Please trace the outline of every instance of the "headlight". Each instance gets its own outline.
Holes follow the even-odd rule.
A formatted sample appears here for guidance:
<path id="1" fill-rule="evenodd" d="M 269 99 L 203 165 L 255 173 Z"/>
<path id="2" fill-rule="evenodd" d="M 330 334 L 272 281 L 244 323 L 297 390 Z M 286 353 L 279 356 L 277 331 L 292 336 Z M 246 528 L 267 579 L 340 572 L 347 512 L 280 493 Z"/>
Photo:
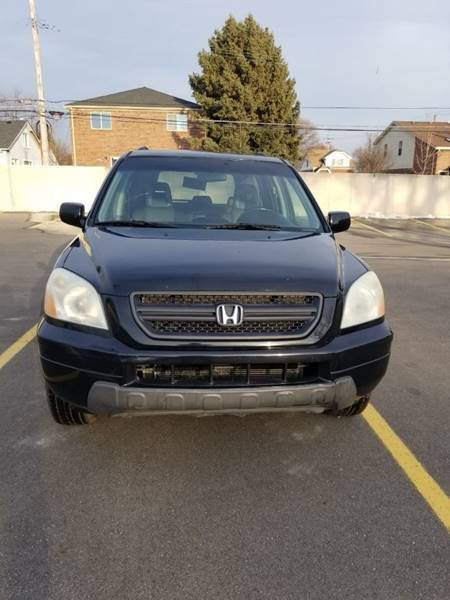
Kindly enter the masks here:
<path id="1" fill-rule="evenodd" d="M 383 317 L 385 313 L 384 293 L 380 282 L 377 276 L 372 270 L 363 275 L 352 284 L 347 293 L 345 300 L 341 324 L 341 329 L 348 328 Z"/>
<path id="2" fill-rule="evenodd" d="M 63 268 L 55 268 L 48 279 L 45 293 L 44 308 L 46 315 L 64 321 L 102 329 L 108 329 L 101 299 L 95 288 L 86 280 L 70 271 Z"/>

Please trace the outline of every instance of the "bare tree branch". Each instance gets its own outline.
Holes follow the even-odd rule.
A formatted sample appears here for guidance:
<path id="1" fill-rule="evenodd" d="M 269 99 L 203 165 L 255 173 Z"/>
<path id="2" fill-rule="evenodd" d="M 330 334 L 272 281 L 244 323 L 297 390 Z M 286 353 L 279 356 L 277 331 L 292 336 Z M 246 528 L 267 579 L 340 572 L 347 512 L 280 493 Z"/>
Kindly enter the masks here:
<path id="1" fill-rule="evenodd" d="M 389 154 L 385 154 L 384 150 L 380 144 L 375 144 L 372 137 L 368 136 L 366 144 L 356 149 L 353 154 L 354 167 L 357 172 L 372 173 L 378 173 L 383 172 L 389 169 L 391 165 L 391 161 Z"/>
<path id="2" fill-rule="evenodd" d="M 34 100 L 25 97 L 25 96 L 20 89 L 16 88 L 11 92 L 4 92 L 0 91 L 0 120 L 16 119 L 20 119 L 33 121 L 37 114 Z"/>
<path id="3" fill-rule="evenodd" d="M 431 144 L 431 139 L 432 131 L 429 132 L 427 142 L 417 137 L 415 141 L 415 149 L 413 170 L 415 174 L 434 174 L 434 170 L 437 152 L 435 148 Z"/>
<path id="4" fill-rule="evenodd" d="M 299 161 L 301 165 L 308 151 L 312 148 L 317 147 L 320 143 L 320 141 L 316 130 L 312 128 L 315 127 L 311 121 L 304 119 L 300 119 L 299 124 L 300 144 L 299 155 L 300 159 Z"/>

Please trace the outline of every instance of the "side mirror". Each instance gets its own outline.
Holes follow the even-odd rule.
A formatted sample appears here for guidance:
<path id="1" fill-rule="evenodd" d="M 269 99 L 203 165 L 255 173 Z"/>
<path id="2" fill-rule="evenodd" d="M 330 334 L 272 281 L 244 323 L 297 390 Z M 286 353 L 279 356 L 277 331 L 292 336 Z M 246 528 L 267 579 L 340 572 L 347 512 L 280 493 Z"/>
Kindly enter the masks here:
<path id="1" fill-rule="evenodd" d="M 334 212 L 328 212 L 328 222 L 331 229 L 334 233 L 345 231 L 349 229 L 351 224 L 351 215 L 347 212 L 343 212 L 338 211 Z"/>
<path id="2" fill-rule="evenodd" d="M 59 214 L 61 221 L 70 225 L 77 227 L 83 227 L 85 222 L 85 210 L 83 204 L 66 202 L 68 203 L 62 203 L 60 207 Z"/>

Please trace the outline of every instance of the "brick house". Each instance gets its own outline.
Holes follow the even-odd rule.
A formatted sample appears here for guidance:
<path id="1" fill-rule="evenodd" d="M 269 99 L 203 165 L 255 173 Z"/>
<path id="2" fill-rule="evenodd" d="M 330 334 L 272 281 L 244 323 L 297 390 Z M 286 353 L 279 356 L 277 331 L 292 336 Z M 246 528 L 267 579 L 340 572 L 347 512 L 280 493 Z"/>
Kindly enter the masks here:
<path id="1" fill-rule="evenodd" d="M 117 157 L 130 150 L 145 146 L 149 148 L 175 149 L 188 147 L 187 138 L 195 134 L 195 129 L 189 119 L 189 112 L 199 108 L 195 103 L 144 87 L 73 102 L 67 105 L 70 115 L 72 138 L 73 165 L 82 165 L 111 166 Z"/>
<path id="2" fill-rule="evenodd" d="M 394 173 L 419 174 L 431 174 L 450 175 L 450 122 L 393 121 L 378 137 L 375 141 L 376 146 L 381 147 L 387 163 L 386 172 Z"/>

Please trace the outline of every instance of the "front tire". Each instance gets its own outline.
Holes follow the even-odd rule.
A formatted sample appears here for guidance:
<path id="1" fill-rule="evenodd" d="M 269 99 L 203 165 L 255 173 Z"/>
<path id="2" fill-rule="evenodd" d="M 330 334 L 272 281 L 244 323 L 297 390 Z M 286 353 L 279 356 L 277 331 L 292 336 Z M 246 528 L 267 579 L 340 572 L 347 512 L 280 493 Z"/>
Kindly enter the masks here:
<path id="1" fill-rule="evenodd" d="M 332 411 L 333 416 L 339 416 L 348 417 L 357 415 L 362 413 L 368 405 L 370 400 L 370 396 L 364 396 L 359 398 L 355 403 L 350 406 L 340 410 Z"/>
<path id="2" fill-rule="evenodd" d="M 52 416 L 56 423 L 63 425 L 83 425 L 90 424 L 96 421 L 97 417 L 90 413 L 85 412 L 73 406 L 56 396 L 47 383 L 46 386 L 46 392 L 49 409 Z"/>

